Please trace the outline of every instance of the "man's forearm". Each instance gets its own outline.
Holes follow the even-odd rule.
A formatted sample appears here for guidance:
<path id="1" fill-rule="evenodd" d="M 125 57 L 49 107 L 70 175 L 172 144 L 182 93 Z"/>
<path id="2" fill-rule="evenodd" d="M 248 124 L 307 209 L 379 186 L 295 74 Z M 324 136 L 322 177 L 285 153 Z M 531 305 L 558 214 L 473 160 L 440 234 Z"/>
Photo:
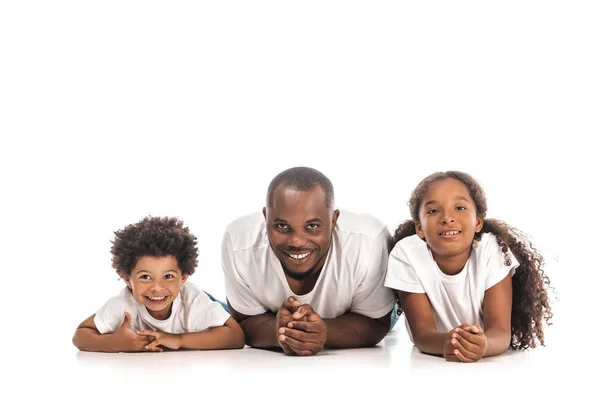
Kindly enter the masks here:
<path id="1" fill-rule="evenodd" d="M 358 314 L 349 312 L 337 318 L 327 319 L 325 321 L 327 325 L 327 337 L 325 346 L 331 348 L 350 348 L 374 346 L 382 340 L 389 331 L 390 325 L 390 318 L 391 312 L 378 319 L 374 319 Z"/>
<path id="2" fill-rule="evenodd" d="M 260 315 L 248 317 L 240 322 L 239 323 L 245 334 L 247 344 L 253 347 L 260 348 L 273 348 L 280 347 L 278 343 L 276 331 L 276 318 L 274 314 L 270 313 L 266 313 Z"/>

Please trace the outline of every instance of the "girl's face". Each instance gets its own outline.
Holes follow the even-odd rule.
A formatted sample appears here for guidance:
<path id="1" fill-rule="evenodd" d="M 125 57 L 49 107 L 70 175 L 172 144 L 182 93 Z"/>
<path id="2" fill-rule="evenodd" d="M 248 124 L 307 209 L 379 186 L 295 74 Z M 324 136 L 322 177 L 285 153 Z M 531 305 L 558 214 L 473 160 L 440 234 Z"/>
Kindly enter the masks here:
<path id="1" fill-rule="evenodd" d="M 181 287 L 189 276 L 182 274 L 175 257 L 171 256 L 161 257 L 156 257 L 144 256 L 138 260 L 130 276 L 124 278 L 134 297 L 137 301 L 145 306 L 151 316 L 162 321 L 170 316 L 172 303 L 178 295 Z"/>
<path id="2" fill-rule="evenodd" d="M 476 206 L 465 184 L 458 180 L 450 178 L 431 183 L 422 200 L 419 211 L 419 220 L 416 224 L 416 231 L 419 237 L 425 240 L 433 253 L 435 259 L 439 264 L 440 260 L 459 257 L 464 257 L 464 263 L 468 259 L 475 233 L 481 231 L 484 219 L 476 214 Z"/>

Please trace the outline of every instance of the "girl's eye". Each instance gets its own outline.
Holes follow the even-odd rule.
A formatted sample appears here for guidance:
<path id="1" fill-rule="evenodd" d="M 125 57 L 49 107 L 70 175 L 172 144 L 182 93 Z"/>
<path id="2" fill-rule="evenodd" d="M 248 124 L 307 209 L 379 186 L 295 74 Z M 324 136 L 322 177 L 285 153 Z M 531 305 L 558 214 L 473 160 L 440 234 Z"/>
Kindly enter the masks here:
<path id="1" fill-rule="evenodd" d="M 466 210 L 466 207 L 462 206 L 457 206 L 456 209 L 458 210 L 462 210 L 460 211 L 465 210 Z"/>
<path id="2" fill-rule="evenodd" d="M 168 274 L 163 277 L 166 279 L 173 279 L 174 277 L 174 275 L 170 274 Z"/>
<path id="3" fill-rule="evenodd" d="M 139 278 L 142 280 L 149 280 L 152 278 L 148 275 L 141 275 Z"/>
<path id="4" fill-rule="evenodd" d="M 314 230 L 318 228 L 318 225 L 313 223 L 314 224 L 309 224 L 305 227 L 309 230 Z"/>
<path id="5" fill-rule="evenodd" d="M 428 209 L 427 214 L 433 214 L 437 213 L 438 210 L 436 209 L 432 209 L 430 210 L 429 211 Z"/>

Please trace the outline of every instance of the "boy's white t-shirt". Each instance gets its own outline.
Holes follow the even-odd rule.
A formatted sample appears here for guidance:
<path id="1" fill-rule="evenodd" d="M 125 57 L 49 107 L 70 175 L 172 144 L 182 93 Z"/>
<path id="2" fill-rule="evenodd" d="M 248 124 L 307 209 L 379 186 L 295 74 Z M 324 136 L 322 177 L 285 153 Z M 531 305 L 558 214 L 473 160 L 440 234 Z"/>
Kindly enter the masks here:
<path id="1" fill-rule="evenodd" d="M 133 331 L 140 330 L 157 330 L 169 333 L 178 334 L 192 332 L 200 332 L 213 327 L 222 326 L 230 316 L 223 308 L 220 303 L 212 301 L 205 293 L 190 282 L 185 282 L 182 286 L 178 295 L 173 302 L 171 315 L 165 320 L 158 320 L 151 316 L 145 306 L 136 301 L 129 288 L 125 287 L 121 293 L 107 301 L 94 317 L 94 322 L 100 334 L 116 332 L 124 320 L 124 314 L 127 310 L 131 317 L 131 327 Z"/>
<path id="2" fill-rule="evenodd" d="M 225 277 L 227 298 L 233 308 L 240 313 L 251 316 L 264 313 L 268 310 L 274 313 L 278 312 L 283 302 L 290 296 L 296 296 L 300 302 L 310 304 L 322 318 L 336 318 L 348 312 L 358 313 L 374 319 L 384 316 L 394 307 L 395 299 L 392 291 L 383 285 L 391 241 L 391 236 L 386 226 L 372 216 L 341 211 L 332 236 L 332 241 L 324 266 L 312 291 L 304 295 L 297 295 L 290 289 L 280 262 L 270 247 L 267 235 L 265 219 L 262 213 L 251 214 L 237 219 L 226 228 L 222 244 L 222 264 Z"/>
<path id="3" fill-rule="evenodd" d="M 436 328 L 441 332 L 447 332 L 463 323 L 476 324 L 483 328 L 483 303 L 485 291 L 500 282 L 509 274 L 514 275 L 516 269 L 519 265 L 512 252 L 508 249 L 509 265 L 506 265 L 506 257 L 497 242 L 496 236 L 490 233 L 483 233 L 480 241 L 474 241 L 472 251 L 464 268 L 457 275 L 446 275 L 438 267 L 426 242 L 419 238 L 416 234 L 401 240 L 394 247 L 390 255 L 385 285 L 390 288 L 413 293 L 426 293 L 432 307 Z M 411 341 L 413 339 L 407 320 L 406 325 Z"/>

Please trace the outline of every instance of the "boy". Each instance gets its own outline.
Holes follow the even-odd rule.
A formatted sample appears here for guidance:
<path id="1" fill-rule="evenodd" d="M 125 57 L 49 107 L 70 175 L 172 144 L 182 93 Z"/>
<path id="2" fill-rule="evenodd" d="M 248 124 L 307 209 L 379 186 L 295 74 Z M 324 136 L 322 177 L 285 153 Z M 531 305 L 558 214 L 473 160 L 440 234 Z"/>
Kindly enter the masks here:
<path id="1" fill-rule="evenodd" d="M 116 232 L 111 250 L 113 267 L 127 285 L 119 295 L 110 299 L 102 308 L 79 325 L 73 338 L 74 346 L 83 351 L 116 352 L 147 351 L 161 351 L 165 348 L 174 349 L 220 349 L 243 348 L 245 344 L 244 334 L 238 323 L 216 302 L 190 282 L 186 282 L 188 277 L 193 274 L 197 265 L 197 238 L 176 218 L 147 217 L 139 222 Z"/>

